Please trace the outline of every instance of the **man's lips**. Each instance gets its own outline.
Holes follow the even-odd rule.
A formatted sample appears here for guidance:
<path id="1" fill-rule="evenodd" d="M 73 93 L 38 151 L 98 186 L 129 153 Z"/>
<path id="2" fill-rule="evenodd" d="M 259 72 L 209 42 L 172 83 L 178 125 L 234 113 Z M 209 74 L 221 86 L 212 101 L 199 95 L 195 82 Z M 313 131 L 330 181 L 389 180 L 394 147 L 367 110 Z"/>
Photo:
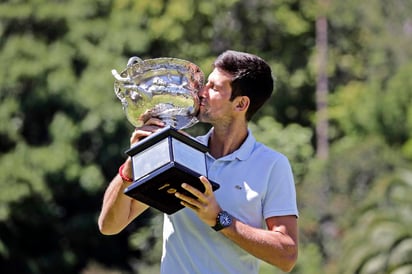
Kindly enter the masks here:
<path id="1" fill-rule="evenodd" d="M 199 106 L 199 110 L 205 110 L 207 108 L 206 104 L 200 104 Z"/>

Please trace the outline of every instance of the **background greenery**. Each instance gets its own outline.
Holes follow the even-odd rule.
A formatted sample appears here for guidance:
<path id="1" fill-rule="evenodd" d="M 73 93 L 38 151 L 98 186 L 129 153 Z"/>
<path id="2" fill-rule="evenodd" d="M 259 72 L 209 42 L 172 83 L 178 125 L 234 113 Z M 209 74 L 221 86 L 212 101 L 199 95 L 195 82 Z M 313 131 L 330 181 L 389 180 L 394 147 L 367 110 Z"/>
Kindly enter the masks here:
<path id="1" fill-rule="evenodd" d="M 0 273 L 157 273 L 161 247 L 160 243 L 162 215 L 154 210 L 149 211 L 117 236 L 100 236 L 96 223 L 104 190 L 122 162 L 132 128 L 126 120 L 120 104 L 113 93 L 111 69 L 122 70 L 130 56 L 136 55 L 142 58 L 175 57 L 190 60 L 201 66 L 207 75 L 211 69 L 211 63 L 218 54 L 227 49 L 246 51 L 260 55 L 270 63 L 277 78 L 275 94 L 250 125 L 259 140 L 284 153 L 290 158 L 295 173 L 300 212 L 300 256 L 293 273 L 311 274 L 326 273 L 378 273 L 411 274 L 412 267 L 412 88 L 412 2 L 408 0 L 327 1 L 315 0 L 173 0 L 98 0 L 94 1 L 82 0 L 2 0 L 0 5 Z M 328 23 L 329 134 L 330 148 L 327 161 L 315 158 L 315 97 L 317 68 L 315 21 L 321 16 L 326 16 Z M 280 273 L 276 269 L 264 264 L 261 273 Z M 189 130 L 194 134 L 205 131 L 200 124 Z"/>

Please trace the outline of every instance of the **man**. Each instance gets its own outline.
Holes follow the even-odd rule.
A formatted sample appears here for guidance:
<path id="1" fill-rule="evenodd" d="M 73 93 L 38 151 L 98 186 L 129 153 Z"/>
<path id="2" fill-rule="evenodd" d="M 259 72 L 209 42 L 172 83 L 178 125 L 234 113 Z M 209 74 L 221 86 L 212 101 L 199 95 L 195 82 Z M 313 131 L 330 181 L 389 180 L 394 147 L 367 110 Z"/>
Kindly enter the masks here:
<path id="1" fill-rule="evenodd" d="M 196 139 L 208 146 L 207 163 L 209 179 L 220 183 L 220 189 L 213 193 L 209 180 L 203 176 L 199 178 L 205 187 L 204 193 L 182 182 L 182 187 L 194 195 L 197 199 L 176 193 L 185 208 L 171 215 L 165 214 L 163 232 L 163 250 L 161 266 L 161 273 L 224 273 L 245 274 L 258 273 L 259 258 L 285 271 L 290 271 L 296 263 L 298 250 L 298 240 L 296 196 L 293 177 L 289 162 L 285 156 L 257 142 L 248 128 L 248 122 L 255 113 L 271 95 L 273 88 L 273 80 L 271 70 L 267 63 L 255 55 L 233 51 L 226 51 L 218 57 L 214 63 L 214 68 L 204 88 L 199 92 L 200 106 L 198 117 L 201 122 L 209 123 L 214 127 L 205 135 Z M 129 157 L 106 191 L 99 220 L 100 231 L 104 234 L 117 234 L 145 210 L 148 206 L 123 194 L 123 190 L 130 184 L 132 173 L 131 161 Z M 132 145 L 165 125 L 159 120 L 151 117 L 141 128 L 137 128 L 133 133 L 130 140 Z"/>

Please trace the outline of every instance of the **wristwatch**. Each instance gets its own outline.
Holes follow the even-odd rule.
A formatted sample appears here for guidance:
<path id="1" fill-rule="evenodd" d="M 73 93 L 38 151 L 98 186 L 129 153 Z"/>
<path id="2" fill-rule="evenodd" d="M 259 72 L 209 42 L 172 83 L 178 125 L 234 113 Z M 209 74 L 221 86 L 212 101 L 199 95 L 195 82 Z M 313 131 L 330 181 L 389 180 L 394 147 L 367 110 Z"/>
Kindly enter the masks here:
<path id="1" fill-rule="evenodd" d="M 232 223 L 232 216 L 228 213 L 226 211 L 222 211 L 218 213 L 216 220 L 216 225 L 212 227 L 215 231 L 218 231 L 231 225 Z"/>

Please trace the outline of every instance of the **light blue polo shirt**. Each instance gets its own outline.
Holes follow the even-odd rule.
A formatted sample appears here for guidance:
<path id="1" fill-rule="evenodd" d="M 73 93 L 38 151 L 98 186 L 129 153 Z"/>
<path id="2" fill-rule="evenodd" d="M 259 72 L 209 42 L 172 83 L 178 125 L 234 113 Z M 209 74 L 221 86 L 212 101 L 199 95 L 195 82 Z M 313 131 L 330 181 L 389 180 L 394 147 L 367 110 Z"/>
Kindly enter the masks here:
<path id="1" fill-rule="evenodd" d="M 265 227 L 265 219 L 273 216 L 298 215 L 294 179 L 288 159 L 283 155 L 257 142 L 249 129 L 248 136 L 239 149 L 230 154 L 215 160 L 211 155 L 207 153 L 208 178 L 220 184 L 220 188 L 215 193 L 216 199 L 222 208 L 241 221 L 252 226 L 261 228 Z M 202 222 L 192 210 L 185 208 L 171 215 L 165 214 L 163 232 L 163 250 L 161 268 L 161 274 L 192 274 L 196 273 L 209 274 L 214 273 L 251 274 L 259 272 L 259 260 L 242 249 L 234 243 Z M 212 129 L 206 135 L 196 138 L 202 143 L 207 145 Z"/>

